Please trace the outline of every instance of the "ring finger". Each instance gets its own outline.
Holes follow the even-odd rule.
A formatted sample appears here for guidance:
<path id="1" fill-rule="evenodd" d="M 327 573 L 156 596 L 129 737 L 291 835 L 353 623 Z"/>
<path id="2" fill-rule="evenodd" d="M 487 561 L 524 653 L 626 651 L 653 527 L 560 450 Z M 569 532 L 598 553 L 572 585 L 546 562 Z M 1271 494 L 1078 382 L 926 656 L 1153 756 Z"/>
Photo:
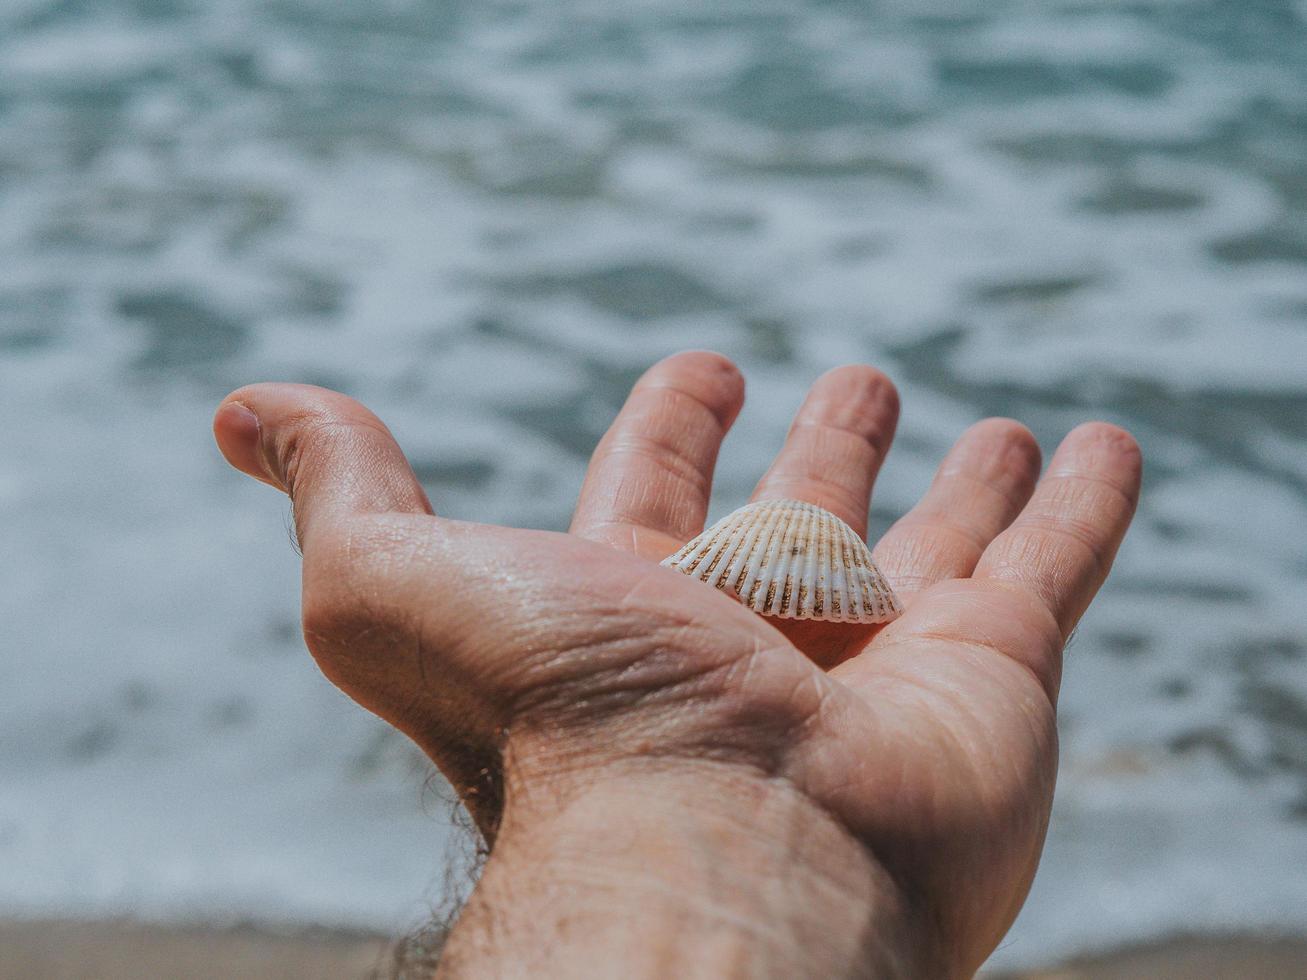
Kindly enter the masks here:
<path id="1" fill-rule="evenodd" d="M 1013 420 L 994 418 L 977 423 L 964 433 L 947 455 L 923 499 L 886 532 L 874 549 L 873 557 L 902 600 L 939 581 L 971 575 L 988 544 L 1013 521 L 1032 494 L 1040 467 L 1040 448 L 1028 429 Z"/>

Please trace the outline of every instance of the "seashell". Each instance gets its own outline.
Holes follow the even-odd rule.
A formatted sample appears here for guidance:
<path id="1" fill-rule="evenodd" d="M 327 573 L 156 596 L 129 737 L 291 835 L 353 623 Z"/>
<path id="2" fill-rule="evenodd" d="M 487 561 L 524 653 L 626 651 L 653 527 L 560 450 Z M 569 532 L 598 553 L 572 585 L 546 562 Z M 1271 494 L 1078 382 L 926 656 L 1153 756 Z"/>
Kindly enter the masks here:
<path id="1" fill-rule="evenodd" d="M 723 518 L 661 563 L 733 595 L 760 615 L 791 619 L 870 624 L 891 621 L 903 611 L 892 589 L 874 563 L 867 545 L 847 524 L 828 511 L 813 504 L 791 500 L 770 500 L 749 504 Z"/>

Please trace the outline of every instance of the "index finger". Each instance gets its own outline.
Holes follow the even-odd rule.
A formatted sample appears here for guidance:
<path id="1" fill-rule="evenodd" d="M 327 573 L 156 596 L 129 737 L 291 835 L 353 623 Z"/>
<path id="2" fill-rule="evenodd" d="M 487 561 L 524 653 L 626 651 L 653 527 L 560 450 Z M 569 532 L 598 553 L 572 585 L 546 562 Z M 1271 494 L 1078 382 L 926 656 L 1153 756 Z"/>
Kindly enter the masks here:
<path id="1" fill-rule="evenodd" d="M 649 369 L 635 385 L 622 410 L 595 450 L 584 482 L 571 529 L 573 534 L 660 560 L 703 530 L 717 455 L 725 434 L 743 406 L 744 380 L 735 365 L 722 355 L 704 351 L 691 351 L 670 356 Z"/>
<path id="2" fill-rule="evenodd" d="M 1142 460 L 1139 446 L 1128 432 L 1106 423 L 1086 423 L 1073 430 L 1063 441 L 1033 495 L 1012 525 L 987 546 L 972 577 L 1017 583 L 1038 597 L 1056 618 L 1064 638 L 1068 636 L 1103 583 L 1136 509 L 1142 474 Z"/>

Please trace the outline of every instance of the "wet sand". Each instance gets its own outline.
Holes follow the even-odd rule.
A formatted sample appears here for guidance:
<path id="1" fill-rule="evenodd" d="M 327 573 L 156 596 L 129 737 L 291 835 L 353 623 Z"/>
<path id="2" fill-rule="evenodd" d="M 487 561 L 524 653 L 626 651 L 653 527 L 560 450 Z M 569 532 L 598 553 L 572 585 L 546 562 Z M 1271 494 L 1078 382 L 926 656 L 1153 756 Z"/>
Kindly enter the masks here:
<path id="1" fill-rule="evenodd" d="M 0 978 L 38 978 L 48 980 L 139 980 L 148 976 L 176 980 L 304 980 L 385 976 L 392 942 L 388 937 L 328 930 L 284 934 L 248 926 L 227 929 L 161 927 L 128 922 L 0 922 Z"/>
<path id="2" fill-rule="evenodd" d="M 392 940 L 383 936 L 327 930 L 283 934 L 248 926 L 226 929 L 158 927 L 127 922 L 0 922 L 0 977 L 40 978 L 44 980 L 138 980 L 142 977 L 168 977 L 177 980 L 308 980 L 312 978 L 366 978 L 387 976 Z M 1245 980 L 1264 977 L 1279 980 L 1307 980 L 1307 938 L 1202 937 L 1177 939 L 1153 945 L 1123 950 L 1029 973 L 983 973 L 983 980 L 1188 980 Z"/>
<path id="3" fill-rule="evenodd" d="M 1307 938 L 1217 937 L 1191 937 L 1175 939 L 1074 960 L 1062 965 L 1025 973 L 981 973 L 981 980 L 1196 980 L 1307 980 Z"/>

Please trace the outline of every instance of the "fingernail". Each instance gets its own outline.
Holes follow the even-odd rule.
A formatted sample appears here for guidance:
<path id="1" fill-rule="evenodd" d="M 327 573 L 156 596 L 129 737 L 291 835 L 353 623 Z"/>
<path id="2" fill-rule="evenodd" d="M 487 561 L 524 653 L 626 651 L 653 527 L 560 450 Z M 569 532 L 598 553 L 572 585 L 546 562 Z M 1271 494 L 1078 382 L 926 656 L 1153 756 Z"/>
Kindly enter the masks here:
<path id="1" fill-rule="evenodd" d="M 261 424 L 253 411 L 240 402 L 230 402 L 222 407 L 215 421 L 215 427 L 220 449 L 231 464 L 249 475 L 266 482 L 272 482 L 263 461 Z"/>

